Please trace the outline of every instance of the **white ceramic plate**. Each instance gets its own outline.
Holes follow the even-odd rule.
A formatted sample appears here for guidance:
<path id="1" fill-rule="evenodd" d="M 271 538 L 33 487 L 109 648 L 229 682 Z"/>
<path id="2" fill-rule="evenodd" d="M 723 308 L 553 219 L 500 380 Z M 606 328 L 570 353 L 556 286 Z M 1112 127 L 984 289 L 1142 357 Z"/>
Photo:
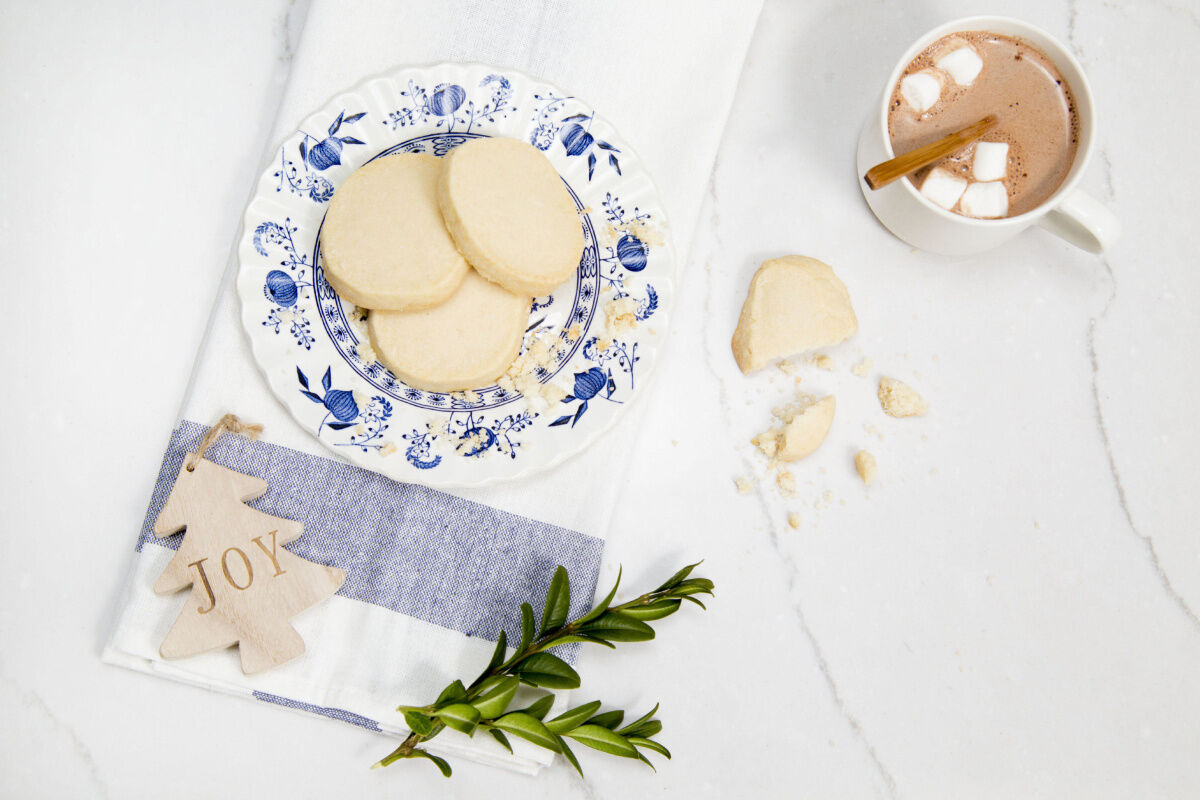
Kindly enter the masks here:
<path id="1" fill-rule="evenodd" d="M 274 393 L 307 431 L 348 460 L 398 480 L 440 487 L 464 487 L 523 477 L 552 467 L 588 447 L 618 419 L 651 372 L 666 334 L 675 266 L 662 206 L 652 181 L 616 131 L 585 102 L 543 82 L 515 72 L 478 65 L 444 64 L 403 70 L 365 81 L 312 114 L 279 146 L 246 211 L 237 287 L 253 352 Z M 373 159 L 403 152 L 431 152 L 439 156 L 479 135 L 526 140 L 543 151 L 559 172 L 578 205 L 586 244 L 576 276 L 548 296 L 534 299 L 526 345 L 536 335 L 561 341 L 560 355 L 537 378 L 566 390 L 568 397 L 548 408 L 496 384 L 453 395 L 410 388 L 372 358 L 353 305 L 340 299 L 324 279 L 319 252 L 320 228 L 335 188 L 355 169 Z M 637 325 L 608 331 L 605 311 L 616 298 L 623 298 Z"/>

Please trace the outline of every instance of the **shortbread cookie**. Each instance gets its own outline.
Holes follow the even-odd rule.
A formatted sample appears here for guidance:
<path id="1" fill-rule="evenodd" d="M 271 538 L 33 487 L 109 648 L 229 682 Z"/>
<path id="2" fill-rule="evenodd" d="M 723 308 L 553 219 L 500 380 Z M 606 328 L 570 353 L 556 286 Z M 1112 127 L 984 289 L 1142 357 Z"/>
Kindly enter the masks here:
<path id="1" fill-rule="evenodd" d="M 537 296 L 547 295 L 573 275 L 578 267 L 585 242 L 574 202 L 548 158 L 530 144 L 512 139 L 480 138 L 461 145 L 447 154 L 437 194 L 444 221 L 461 253 L 485 277 L 516 293 Z"/>
<path id="2" fill-rule="evenodd" d="M 452 295 L 470 268 L 457 250 L 441 218 L 437 200 L 437 184 L 443 161 L 430 154 L 403 154 L 379 158 L 354 171 L 335 192 L 322 229 L 321 244 L 325 277 L 342 298 L 362 308 L 386 310 L 416 310 L 440 304 Z"/>
<path id="3" fill-rule="evenodd" d="M 846 288 L 826 263 L 804 256 L 787 256 L 764 262 L 754 275 L 732 341 L 732 350 L 741 372 L 748 373 L 758 369 L 775 359 L 822 347 L 832 346 L 857 333 L 857 320 Z"/>
<path id="4" fill-rule="evenodd" d="M 529 317 L 531 297 L 513 294 L 469 269 L 467 275 L 453 295 L 442 304 L 419 311 L 370 311 L 367 322 L 368 333 L 378 359 L 409 386 L 430 391 L 447 392 L 488 386 L 502 375 L 518 354 Z"/>

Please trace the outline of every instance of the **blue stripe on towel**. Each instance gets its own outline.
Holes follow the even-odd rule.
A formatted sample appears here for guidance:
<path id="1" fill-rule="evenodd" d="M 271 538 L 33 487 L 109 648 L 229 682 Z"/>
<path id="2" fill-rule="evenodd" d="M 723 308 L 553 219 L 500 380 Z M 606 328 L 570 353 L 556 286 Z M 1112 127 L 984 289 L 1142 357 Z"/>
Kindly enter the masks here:
<path id="1" fill-rule="evenodd" d="M 600 539 L 412 484 L 405 484 L 349 464 L 234 435 L 224 435 L 207 451 L 206 457 L 225 466 L 266 480 L 270 487 L 264 496 L 248 504 L 262 511 L 304 523 L 305 533 L 286 548 L 305 559 L 346 569 L 348 579 L 337 593 L 473 636 L 495 641 L 503 628 L 514 639 L 520 631 L 519 605 L 529 600 L 539 612 L 556 564 L 565 566 L 572 577 L 572 616 L 585 613 L 594 595 L 603 546 Z M 148 542 L 178 550 L 182 534 L 159 540 L 152 530 L 186 455 L 197 447 L 207 427 L 185 420 L 174 433 L 164 457 L 138 543 L 138 551 Z"/>
<path id="2" fill-rule="evenodd" d="M 342 709 L 324 707 L 297 701 L 260 691 L 254 691 L 253 695 L 256 699 L 289 708 L 323 716 L 349 723 L 377 732 L 382 732 L 381 727 L 376 721 Z"/>

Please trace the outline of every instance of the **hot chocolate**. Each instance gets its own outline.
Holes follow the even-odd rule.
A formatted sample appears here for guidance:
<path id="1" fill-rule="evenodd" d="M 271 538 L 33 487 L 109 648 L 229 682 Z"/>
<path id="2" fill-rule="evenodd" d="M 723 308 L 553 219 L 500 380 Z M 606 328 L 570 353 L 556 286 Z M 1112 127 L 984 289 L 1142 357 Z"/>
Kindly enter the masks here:
<path id="1" fill-rule="evenodd" d="M 892 94 L 888 114 L 888 130 L 894 153 L 901 154 L 930 143 L 994 113 L 999 123 L 977 143 L 911 176 L 912 183 L 933 203 L 964 216 L 991 218 L 1015 216 L 1034 209 L 1051 196 L 1067 176 L 1077 153 L 1079 134 L 1078 115 L 1069 85 L 1049 58 L 1024 40 L 982 30 L 948 34 L 925 49 L 907 66 Z"/>

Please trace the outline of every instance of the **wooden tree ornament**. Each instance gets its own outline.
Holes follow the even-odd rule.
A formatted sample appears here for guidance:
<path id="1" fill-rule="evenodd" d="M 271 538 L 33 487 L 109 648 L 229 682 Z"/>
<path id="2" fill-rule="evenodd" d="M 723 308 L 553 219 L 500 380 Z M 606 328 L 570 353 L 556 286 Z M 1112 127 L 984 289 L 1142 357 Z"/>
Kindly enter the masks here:
<path id="1" fill-rule="evenodd" d="M 225 431 L 256 437 L 261 427 L 244 425 L 234 415 L 227 415 L 207 433 L 196 453 L 189 454 L 153 529 L 160 539 L 186 529 L 182 545 L 154 584 L 155 593 L 174 593 L 191 585 L 193 592 L 160 646 L 160 654 L 169 660 L 238 644 L 243 672 L 249 675 L 299 657 L 305 650 L 304 642 L 289 621 L 292 616 L 332 596 L 346 579 L 345 571 L 305 560 L 282 547 L 302 535 L 303 524 L 252 509 L 244 503 L 263 495 L 269 486 L 266 481 L 234 471 L 203 458 L 204 451 Z"/>

